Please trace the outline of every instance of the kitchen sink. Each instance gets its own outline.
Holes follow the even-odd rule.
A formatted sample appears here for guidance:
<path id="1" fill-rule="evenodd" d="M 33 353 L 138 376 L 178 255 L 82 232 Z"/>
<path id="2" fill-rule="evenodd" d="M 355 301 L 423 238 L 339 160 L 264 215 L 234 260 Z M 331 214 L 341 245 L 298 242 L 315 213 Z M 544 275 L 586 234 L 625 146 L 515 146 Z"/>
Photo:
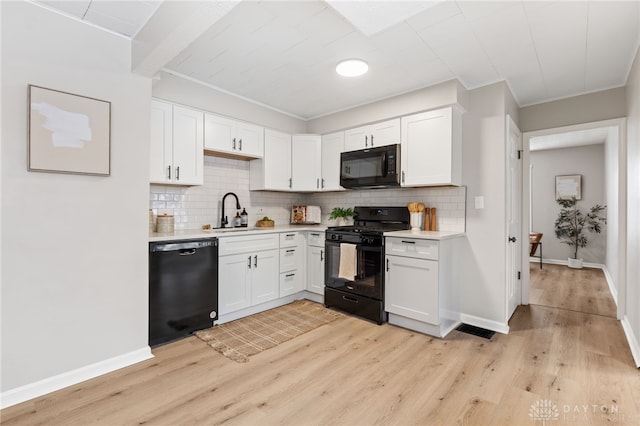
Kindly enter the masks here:
<path id="1" fill-rule="evenodd" d="M 212 228 L 211 231 L 214 232 L 220 232 L 224 233 L 235 232 L 246 232 L 250 230 L 254 230 L 257 228 Z"/>

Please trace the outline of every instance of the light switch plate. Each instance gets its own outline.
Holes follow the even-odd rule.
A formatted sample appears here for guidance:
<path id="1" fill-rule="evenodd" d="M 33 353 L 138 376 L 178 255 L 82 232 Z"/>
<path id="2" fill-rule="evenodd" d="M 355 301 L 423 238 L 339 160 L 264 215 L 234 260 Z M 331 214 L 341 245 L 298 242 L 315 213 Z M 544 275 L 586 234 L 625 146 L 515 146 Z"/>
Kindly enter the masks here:
<path id="1" fill-rule="evenodd" d="M 484 196 L 476 196 L 474 197 L 475 209 L 483 209 L 484 207 Z"/>

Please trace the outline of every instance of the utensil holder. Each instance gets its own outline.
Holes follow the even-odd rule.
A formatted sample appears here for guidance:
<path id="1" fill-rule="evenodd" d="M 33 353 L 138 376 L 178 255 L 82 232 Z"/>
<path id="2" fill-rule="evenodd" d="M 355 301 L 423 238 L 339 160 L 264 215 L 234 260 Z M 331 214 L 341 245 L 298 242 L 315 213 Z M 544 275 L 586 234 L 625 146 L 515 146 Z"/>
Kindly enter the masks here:
<path id="1" fill-rule="evenodd" d="M 411 230 L 414 231 L 418 231 L 422 229 L 423 219 L 423 212 L 410 212 L 410 222 Z"/>

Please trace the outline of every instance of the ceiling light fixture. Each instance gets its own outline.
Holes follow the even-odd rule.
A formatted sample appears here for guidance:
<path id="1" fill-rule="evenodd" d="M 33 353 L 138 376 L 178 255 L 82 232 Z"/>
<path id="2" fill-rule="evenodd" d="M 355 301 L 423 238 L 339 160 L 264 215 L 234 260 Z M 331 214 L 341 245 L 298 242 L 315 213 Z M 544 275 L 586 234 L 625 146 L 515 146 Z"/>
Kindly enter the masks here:
<path id="1" fill-rule="evenodd" d="M 360 59 L 348 59 L 342 61 L 338 63 L 336 67 L 336 71 L 339 75 L 347 77 L 355 77 L 360 76 L 364 74 L 368 71 L 368 64 L 364 60 Z"/>

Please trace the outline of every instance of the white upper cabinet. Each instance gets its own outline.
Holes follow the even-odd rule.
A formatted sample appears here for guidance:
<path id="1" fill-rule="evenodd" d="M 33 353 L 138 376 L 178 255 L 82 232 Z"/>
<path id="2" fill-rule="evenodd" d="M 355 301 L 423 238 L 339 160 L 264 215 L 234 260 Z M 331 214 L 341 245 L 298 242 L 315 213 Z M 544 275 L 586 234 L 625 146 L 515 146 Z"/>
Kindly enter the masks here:
<path id="1" fill-rule="evenodd" d="M 462 127 L 461 112 L 454 106 L 408 116 L 402 118 L 402 134 L 401 157 L 402 172 L 401 181 L 402 186 L 416 186 L 461 185 L 462 175 Z"/>
<path id="2" fill-rule="evenodd" d="M 291 146 L 291 172 L 292 184 L 291 189 L 294 191 L 321 191 L 321 158 L 322 152 L 320 135 L 304 134 L 299 135 L 293 135 Z"/>
<path id="3" fill-rule="evenodd" d="M 151 105 L 150 149 L 150 182 L 165 183 L 169 181 L 168 176 L 169 167 L 173 167 L 173 123 L 172 119 L 173 107 L 169 104 L 152 100 Z"/>
<path id="4" fill-rule="evenodd" d="M 203 112 L 163 102 L 152 100 L 151 107 L 150 152 L 150 183 L 185 185 L 203 185 Z"/>
<path id="5" fill-rule="evenodd" d="M 400 143 L 400 118 L 389 120 L 355 128 L 344 131 L 345 143 L 344 151 L 351 151 L 382 146 Z"/>
<path id="6" fill-rule="evenodd" d="M 291 187 L 291 135 L 269 129 L 265 129 L 264 134 L 264 153 L 263 158 L 251 161 L 250 164 L 250 190 L 264 190 L 289 191 Z"/>
<path id="7" fill-rule="evenodd" d="M 345 190 L 340 185 L 340 154 L 344 151 L 345 139 L 344 132 L 338 132 L 330 134 L 323 135 L 321 139 L 321 190 L 326 191 L 332 191 Z"/>
<path id="8" fill-rule="evenodd" d="M 211 114 L 205 114 L 204 149 L 210 151 L 241 157 L 250 158 L 262 158 L 264 153 L 264 128 L 256 125 L 232 119 Z"/>

